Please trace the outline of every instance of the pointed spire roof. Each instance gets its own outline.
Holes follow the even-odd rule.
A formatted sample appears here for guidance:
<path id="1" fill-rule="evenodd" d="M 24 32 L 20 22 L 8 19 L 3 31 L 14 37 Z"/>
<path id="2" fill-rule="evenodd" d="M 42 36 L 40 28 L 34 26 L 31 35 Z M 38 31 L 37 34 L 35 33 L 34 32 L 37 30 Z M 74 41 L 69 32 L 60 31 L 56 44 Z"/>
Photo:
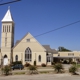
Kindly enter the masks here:
<path id="1" fill-rule="evenodd" d="M 14 22 L 10 11 L 10 7 L 8 7 L 8 9 L 3 19 L 2 18 L 2 22 Z"/>

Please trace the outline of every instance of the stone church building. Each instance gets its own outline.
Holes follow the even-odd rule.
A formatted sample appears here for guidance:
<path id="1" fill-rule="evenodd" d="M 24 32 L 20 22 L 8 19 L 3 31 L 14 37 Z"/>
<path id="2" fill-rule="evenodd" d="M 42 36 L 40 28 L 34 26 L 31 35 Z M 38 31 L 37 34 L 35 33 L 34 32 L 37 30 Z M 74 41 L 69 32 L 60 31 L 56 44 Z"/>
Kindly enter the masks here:
<path id="1" fill-rule="evenodd" d="M 1 31 L 1 42 L 0 57 L 0 64 L 3 65 L 1 64 L 5 65 L 10 64 L 12 62 L 18 61 L 22 61 L 23 65 L 27 62 L 33 65 L 33 64 L 36 59 L 36 64 L 38 65 L 42 65 L 40 64 L 44 63 L 48 65 L 51 65 L 51 61 L 53 61 L 53 53 L 57 53 L 58 52 L 54 49 L 51 49 L 49 45 L 42 45 L 29 33 L 26 34 L 21 40 L 17 41 L 17 42 L 14 46 L 14 35 L 15 29 L 14 31 L 15 21 L 14 23 L 12 15 L 9 8 L 6 13 L 1 22 L 2 22 Z"/>

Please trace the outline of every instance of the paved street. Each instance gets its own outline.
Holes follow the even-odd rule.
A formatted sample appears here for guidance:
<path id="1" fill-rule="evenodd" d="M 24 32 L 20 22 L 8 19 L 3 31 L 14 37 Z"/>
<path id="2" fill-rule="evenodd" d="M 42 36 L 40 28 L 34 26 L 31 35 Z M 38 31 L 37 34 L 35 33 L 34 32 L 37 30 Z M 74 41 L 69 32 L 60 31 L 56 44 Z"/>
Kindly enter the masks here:
<path id="1" fill-rule="evenodd" d="M 39 74 L 35 75 L 17 75 L 7 76 L 3 77 L 5 76 L 0 77 L 0 80 L 80 80 L 80 75 L 74 75 L 74 76 L 70 74 Z"/>

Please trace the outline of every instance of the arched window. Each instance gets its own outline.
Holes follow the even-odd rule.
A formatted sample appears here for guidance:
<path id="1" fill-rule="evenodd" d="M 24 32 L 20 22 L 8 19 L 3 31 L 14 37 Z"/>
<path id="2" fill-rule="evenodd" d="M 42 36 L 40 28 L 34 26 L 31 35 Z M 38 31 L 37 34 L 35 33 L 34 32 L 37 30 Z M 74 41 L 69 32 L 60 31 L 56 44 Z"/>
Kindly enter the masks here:
<path id="1" fill-rule="evenodd" d="M 18 55 L 15 56 L 15 61 L 18 61 Z"/>
<path id="2" fill-rule="evenodd" d="M 28 47 L 25 51 L 25 61 L 31 61 L 32 59 L 32 53 L 30 48 Z"/>
<path id="3" fill-rule="evenodd" d="M 39 55 L 38 60 L 40 63 L 41 61 L 41 55 Z"/>

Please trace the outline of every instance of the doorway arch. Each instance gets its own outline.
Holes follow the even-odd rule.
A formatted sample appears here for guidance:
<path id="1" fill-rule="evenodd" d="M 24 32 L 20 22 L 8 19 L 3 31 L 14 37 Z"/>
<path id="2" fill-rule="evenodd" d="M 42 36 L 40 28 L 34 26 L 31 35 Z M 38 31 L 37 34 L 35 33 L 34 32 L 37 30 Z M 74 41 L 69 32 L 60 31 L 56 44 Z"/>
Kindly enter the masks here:
<path id="1" fill-rule="evenodd" d="M 6 54 L 5 53 L 3 60 L 3 65 L 8 65 L 8 58 Z"/>
<path id="2" fill-rule="evenodd" d="M 7 58 L 7 55 L 5 53 L 4 58 Z"/>

